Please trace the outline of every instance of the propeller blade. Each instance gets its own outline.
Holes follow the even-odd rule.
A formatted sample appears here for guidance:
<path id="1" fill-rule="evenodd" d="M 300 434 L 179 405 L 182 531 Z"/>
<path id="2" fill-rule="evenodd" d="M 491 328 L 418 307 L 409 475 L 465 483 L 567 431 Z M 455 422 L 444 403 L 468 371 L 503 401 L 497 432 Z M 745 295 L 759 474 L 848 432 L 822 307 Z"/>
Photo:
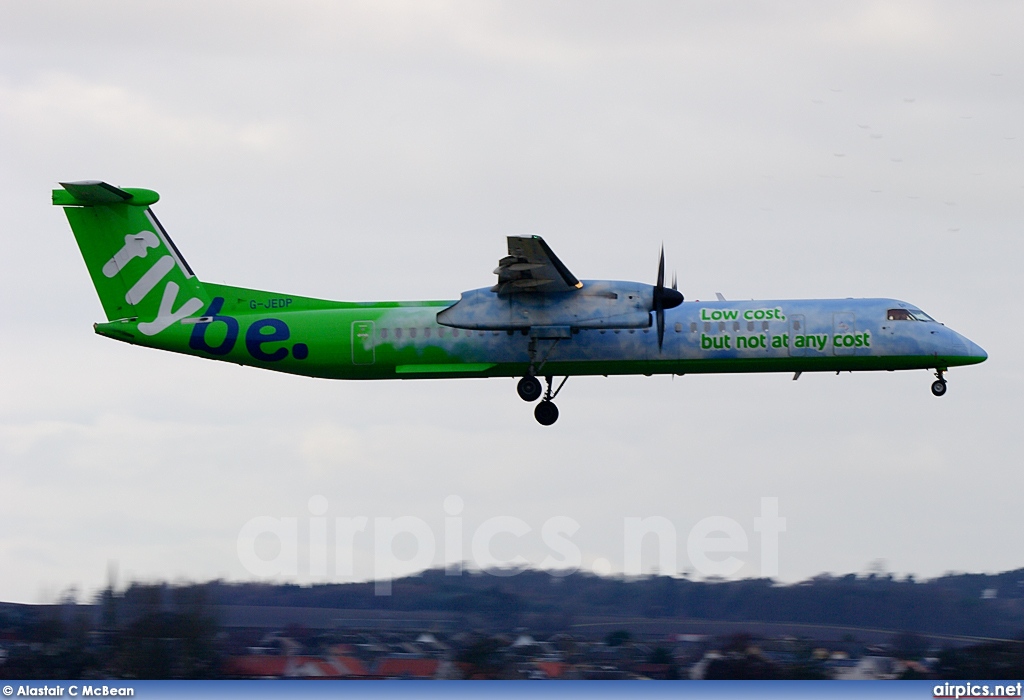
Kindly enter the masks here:
<path id="1" fill-rule="evenodd" d="M 678 291 L 677 283 L 677 279 L 676 272 L 674 271 L 672 276 L 672 280 L 671 289 Z"/>
<path id="2" fill-rule="evenodd" d="M 667 289 L 664 284 L 665 276 L 665 264 L 664 245 L 662 245 L 659 260 L 659 264 L 656 284 L 653 291 L 652 310 L 655 314 L 659 352 L 663 346 L 665 330 L 665 310 L 679 306 L 684 300 L 683 295 L 677 291 L 677 282 L 675 272 L 673 276 L 671 289 Z"/>
<path id="3" fill-rule="evenodd" d="M 664 250 L 664 246 L 662 245 L 660 254 L 656 288 L 660 289 L 664 289 L 664 271 L 665 263 Z"/>

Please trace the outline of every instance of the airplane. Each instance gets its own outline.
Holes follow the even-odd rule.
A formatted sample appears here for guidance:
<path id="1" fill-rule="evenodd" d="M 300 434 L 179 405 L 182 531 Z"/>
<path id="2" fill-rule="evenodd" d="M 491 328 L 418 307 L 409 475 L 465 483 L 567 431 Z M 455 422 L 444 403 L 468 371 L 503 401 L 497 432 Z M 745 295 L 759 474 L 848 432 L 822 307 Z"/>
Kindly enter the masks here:
<path id="1" fill-rule="evenodd" d="M 666 287 L 663 247 L 654 284 L 576 278 L 540 236 L 507 236 L 508 255 L 498 260 L 495 285 L 463 292 L 458 300 L 424 301 L 340 302 L 199 281 L 151 209 L 160 196 L 150 189 L 116 187 L 100 181 L 65 182 L 52 195 L 53 204 L 64 208 L 107 319 L 94 325 L 96 334 L 132 344 L 304 376 L 338 379 L 397 379 L 519 377 L 517 393 L 526 402 L 536 402 L 535 419 L 545 427 L 559 418 L 554 400 L 570 376 L 599 375 L 792 372 L 794 381 L 804 372 L 932 369 L 932 394 L 945 395 L 947 368 L 982 363 L 988 356 L 977 344 L 932 319 L 917 306 L 893 299 L 726 300 L 685 302 L 674 281 Z"/>

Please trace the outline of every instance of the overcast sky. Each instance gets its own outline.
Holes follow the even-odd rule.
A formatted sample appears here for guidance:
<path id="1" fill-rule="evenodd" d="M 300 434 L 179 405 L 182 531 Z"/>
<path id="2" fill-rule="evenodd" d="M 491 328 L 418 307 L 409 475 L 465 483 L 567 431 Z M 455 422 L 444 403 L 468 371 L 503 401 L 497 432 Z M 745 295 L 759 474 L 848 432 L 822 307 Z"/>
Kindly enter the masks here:
<path id="1" fill-rule="evenodd" d="M 693 572 L 685 541 L 695 523 L 716 515 L 737 521 L 750 539 L 739 576 L 760 575 L 757 518 L 762 497 L 776 497 L 788 527 L 779 540 L 779 580 L 878 569 L 930 578 L 951 570 L 992 572 L 1024 566 L 1021 310 L 1024 207 L 1024 3 L 1012 2 L 609 3 L 605 2 L 74 2 L 0 2 L 0 601 L 49 602 L 71 586 L 91 595 L 115 562 L 120 580 L 251 580 L 236 551 L 239 532 L 253 517 L 297 517 L 303 543 L 313 495 L 327 498 L 327 519 L 367 515 L 372 525 L 356 539 L 356 578 L 368 578 L 374 517 L 416 516 L 443 540 L 444 498 L 462 497 L 467 547 L 473 528 L 495 515 L 521 518 L 533 531 L 494 539 L 494 554 L 539 563 L 550 553 L 539 533 L 549 517 L 573 518 L 584 570 L 622 571 L 624 517 L 662 516 L 678 532 L 678 569 Z M 97 179 L 161 192 L 155 210 L 200 279 L 332 299 L 456 299 L 462 290 L 490 285 L 508 234 L 541 234 L 578 277 L 654 281 L 660 244 L 687 298 L 897 297 L 917 305 L 989 351 L 986 364 L 950 371 L 948 395 L 935 399 L 927 372 L 855 374 L 584 378 L 571 378 L 558 401 L 562 416 L 553 428 L 538 426 L 511 379 L 351 383 L 299 378 L 119 344 L 92 334 L 103 314 L 64 216 L 48 200 L 58 180 Z M 310 576 L 306 556 L 288 581 L 339 580 L 332 557 L 327 577 Z M 650 541 L 643 570 L 658 564 Z"/>

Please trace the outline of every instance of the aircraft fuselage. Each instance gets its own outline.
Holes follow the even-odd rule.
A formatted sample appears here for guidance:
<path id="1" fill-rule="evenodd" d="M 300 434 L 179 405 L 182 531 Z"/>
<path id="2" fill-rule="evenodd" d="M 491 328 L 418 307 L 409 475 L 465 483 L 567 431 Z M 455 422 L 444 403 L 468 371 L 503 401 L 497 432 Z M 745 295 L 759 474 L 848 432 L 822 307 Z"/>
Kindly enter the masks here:
<path id="1" fill-rule="evenodd" d="M 97 333 L 124 341 L 213 359 L 308 376 L 338 379 L 388 379 L 523 376 L 531 372 L 538 375 L 572 376 L 577 375 L 843 371 L 933 369 L 980 363 L 988 356 L 978 345 L 938 322 L 893 317 L 892 310 L 917 311 L 915 306 L 894 299 L 849 299 L 686 302 L 666 312 L 666 334 L 660 351 L 653 328 L 608 329 L 470 330 L 439 325 L 437 315 L 455 301 L 364 303 L 331 302 L 255 291 L 243 296 L 233 287 L 233 299 L 217 296 L 196 323 L 176 324 L 153 337 L 138 332 L 135 320 L 96 324 Z"/>

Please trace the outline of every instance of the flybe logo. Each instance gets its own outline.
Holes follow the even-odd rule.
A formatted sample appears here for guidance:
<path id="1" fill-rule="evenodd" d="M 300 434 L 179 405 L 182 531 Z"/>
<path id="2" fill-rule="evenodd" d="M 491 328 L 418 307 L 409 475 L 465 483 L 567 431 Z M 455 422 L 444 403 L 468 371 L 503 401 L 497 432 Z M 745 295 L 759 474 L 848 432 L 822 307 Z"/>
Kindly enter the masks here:
<path id="1" fill-rule="evenodd" d="M 169 327 L 174 323 L 190 316 L 202 307 L 202 301 L 198 298 L 189 298 L 175 312 L 174 307 L 180 289 L 178 284 L 172 280 L 168 280 L 164 287 L 156 318 L 151 321 L 138 323 L 138 330 L 146 336 L 153 336 Z M 109 260 L 103 265 L 102 272 L 106 277 L 113 278 L 129 263 L 136 258 L 146 258 L 149 249 L 159 248 L 160 241 L 154 232 L 145 230 L 135 234 L 129 234 L 125 236 L 123 247 Z M 168 254 L 157 259 L 154 263 L 126 293 L 125 300 L 131 306 L 136 306 L 159 285 L 175 266 L 174 259 Z"/>
<path id="2" fill-rule="evenodd" d="M 203 316 L 187 321 L 195 323 L 189 339 L 189 348 L 216 356 L 227 356 L 234 348 L 239 338 L 240 328 L 237 318 L 220 313 L 225 301 L 223 297 L 215 297 Z M 268 318 L 255 321 L 246 330 L 244 337 L 245 349 L 254 359 L 265 362 L 279 362 L 290 355 L 298 360 L 305 360 L 309 355 L 308 345 L 296 342 L 290 349 L 280 344 L 292 337 L 288 325 L 280 319 Z M 180 287 L 174 280 L 166 280 L 156 318 L 138 324 L 139 331 L 148 336 L 156 335 L 176 322 L 187 319 L 203 307 L 202 299 L 191 297 L 175 309 Z M 160 248 L 161 240 L 153 231 L 144 230 L 134 234 L 125 235 L 124 246 L 103 265 L 102 272 L 108 278 L 113 278 L 136 258 L 146 258 L 150 249 Z M 124 299 L 131 306 L 137 306 L 162 283 L 176 265 L 172 255 L 166 254 L 156 259 L 127 292 Z M 226 329 L 219 343 L 212 345 L 206 339 L 207 330 L 215 323 L 223 323 Z"/>
<path id="3" fill-rule="evenodd" d="M 189 341 L 189 347 L 194 350 L 206 352 L 216 356 L 225 356 L 233 350 L 237 342 L 240 328 L 238 320 L 231 316 L 220 314 L 225 298 L 217 297 L 212 300 L 210 306 L 193 329 Z M 282 343 L 290 338 L 290 330 L 287 324 L 279 319 L 267 318 L 255 321 L 248 328 L 245 334 L 245 348 L 254 359 L 266 362 L 275 362 L 285 359 L 289 354 L 288 348 L 280 346 L 272 350 L 266 346 L 272 343 Z M 222 323 L 227 327 L 223 338 L 218 345 L 208 344 L 206 337 L 206 330 L 215 322 Z M 308 346 L 303 343 L 295 343 L 290 350 L 294 359 L 305 360 L 309 353 Z"/>

